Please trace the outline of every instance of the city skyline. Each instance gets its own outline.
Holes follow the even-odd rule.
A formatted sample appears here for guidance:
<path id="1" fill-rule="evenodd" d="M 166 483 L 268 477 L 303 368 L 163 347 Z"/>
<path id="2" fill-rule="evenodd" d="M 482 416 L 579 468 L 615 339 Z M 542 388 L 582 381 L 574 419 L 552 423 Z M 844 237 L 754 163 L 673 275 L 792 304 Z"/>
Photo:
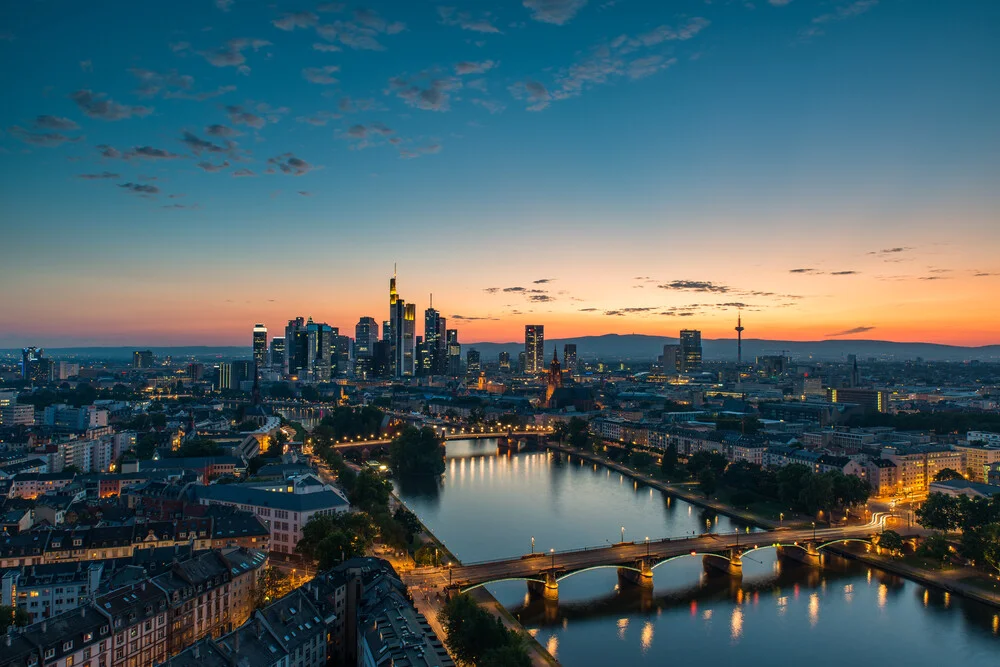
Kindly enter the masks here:
<path id="1" fill-rule="evenodd" d="M 349 333 L 363 316 L 385 321 L 385 282 L 398 261 L 400 290 L 421 314 L 434 293 L 436 307 L 465 343 L 518 341 L 526 324 L 543 323 L 551 340 L 613 332 L 674 336 L 682 329 L 699 329 L 706 339 L 730 338 L 741 307 L 748 340 L 870 339 L 976 345 L 1000 343 L 1000 284 L 996 107 L 1000 99 L 991 69 L 1000 55 L 989 30 L 1000 18 L 1000 7 L 979 2 L 841 0 L 710 4 L 533 0 L 443 5 L 390 2 L 338 8 L 316 2 L 278 9 L 247 1 L 183 2 L 168 17 L 146 7 L 66 7 L 55 2 L 0 8 L 0 55 L 20 66 L 0 73 L 10 101 L 0 112 L 0 197 L 5 203 L 0 346 L 150 345 L 246 345 L 255 322 L 280 332 L 290 317 L 309 316 Z"/>

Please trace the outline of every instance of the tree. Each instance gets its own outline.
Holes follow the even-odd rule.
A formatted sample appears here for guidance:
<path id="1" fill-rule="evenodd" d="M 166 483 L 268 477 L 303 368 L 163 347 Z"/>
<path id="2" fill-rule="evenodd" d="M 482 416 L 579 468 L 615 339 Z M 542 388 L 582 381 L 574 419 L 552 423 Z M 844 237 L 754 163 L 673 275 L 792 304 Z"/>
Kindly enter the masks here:
<path id="1" fill-rule="evenodd" d="M 964 479 L 964 476 L 956 470 L 949 468 L 943 468 L 934 475 L 934 481 L 939 482 L 960 479 Z"/>
<path id="2" fill-rule="evenodd" d="M 983 551 L 983 560 L 998 573 L 1000 573 L 1000 523 L 993 523 L 986 527 L 984 531 L 985 544 Z"/>
<path id="3" fill-rule="evenodd" d="M 531 667 L 532 663 L 531 659 L 527 652 L 519 635 L 512 633 L 508 636 L 517 637 L 517 643 L 512 639 L 508 645 L 498 648 L 491 649 L 485 652 L 478 663 L 478 667 Z"/>
<path id="4" fill-rule="evenodd" d="M 917 521 L 926 528 L 947 532 L 957 529 L 960 522 L 959 508 L 956 498 L 939 493 L 931 493 L 921 507 L 917 509 L 916 514 Z"/>
<path id="5" fill-rule="evenodd" d="M 689 472 L 693 475 L 698 476 L 703 469 L 710 469 L 719 476 L 726 468 L 728 462 L 724 455 L 718 452 L 701 451 L 691 455 L 688 459 L 687 467 Z"/>
<path id="6" fill-rule="evenodd" d="M 676 446 L 672 443 L 667 446 L 662 457 L 661 464 L 661 471 L 666 475 L 671 475 L 676 471 L 677 467 L 678 459 Z"/>
<path id="7" fill-rule="evenodd" d="M 432 428 L 425 427 L 419 430 L 414 427 L 406 427 L 401 433 L 394 438 L 390 446 L 390 465 L 394 473 L 398 475 L 440 475 L 445 471 L 444 455 L 444 448 L 439 438 Z"/>
<path id="8" fill-rule="evenodd" d="M 400 503 L 393 515 L 393 519 L 406 531 L 407 537 L 407 542 L 412 542 L 414 536 L 422 532 L 423 528 L 421 523 L 416 515 Z"/>
<path id="9" fill-rule="evenodd" d="M 589 440 L 588 435 L 589 426 L 587 420 L 577 417 L 572 417 L 567 426 L 567 440 L 571 447 L 578 449 L 586 449 Z"/>
<path id="10" fill-rule="evenodd" d="M 0 606 L 0 634 L 6 633 L 11 625 L 18 627 L 24 627 L 30 624 L 32 619 L 30 613 L 21 607 L 4 606 Z"/>
<path id="11" fill-rule="evenodd" d="M 391 484 L 369 468 L 364 468 L 357 476 L 348 495 L 348 499 L 354 508 L 373 514 L 383 511 L 387 511 L 389 497 L 391 490 Z"/>
<path id="12" fill-rule="evenodd" d="M 888 551 L 890 555 L 895 555 L 901 552 L 903 545 L 903 539 L 897 532 L 890 530 L 884 530 L 878 537 L 877 546 Z"/>
<path id="13" fill-rule="evenodd" d="M 936 533 L 923 539 L 919 549 L 919 553 L 932 559 L 939 563 L 943 563 L 948 560 L 950 553 L 950 549 L 946 537 L 940 533 Z"/>
<path id="14" fill-rule="evenodd" d="M 307 558 L 318 562 L 319 569 L 327 569 L 345 559 L 364 555 L 371 546 L 378 532 L 376 524 L 368 513 L 358 511 L 325 516 L 314 516 L 303 527 L 303 537 L 295 547 L 296 551 Z"/>
<path id="15" fill-rule="evenodd" d="M 638 470 L 644 468 L 652 463 L 652 456 L 646 452 L 633 452 L 630 456 L 630 466 Z"/>
<path id="16" fill-rule="evenodd" d="M 516 633 L 505 628 L 501 620 L 479 607 L 468 594 L 454 596 L 445 606 L 441 615 L 447 635 L 446 643 L 451 654 L 463 663 L 474 664 L 480 667 L 523 667 L 531 664 L 522 638 Z"/>
<path id="17" fill-rule="evenodd" d="M 253 605 L 255 609 L 260 609 L 277 599 L 284 596 L 294 588 L 291 580 L 286 573 L 276 567 L 268 566 L 263 571 L 252 593 Z"/>
<path id="18" fill-rule="evenodd" d="M 699 472 L 698 477 L 699 489 L 705 494 L 706 498 L 717 491 L 718 482 L 716 474 L 712 468 L 704 468 Z"/>

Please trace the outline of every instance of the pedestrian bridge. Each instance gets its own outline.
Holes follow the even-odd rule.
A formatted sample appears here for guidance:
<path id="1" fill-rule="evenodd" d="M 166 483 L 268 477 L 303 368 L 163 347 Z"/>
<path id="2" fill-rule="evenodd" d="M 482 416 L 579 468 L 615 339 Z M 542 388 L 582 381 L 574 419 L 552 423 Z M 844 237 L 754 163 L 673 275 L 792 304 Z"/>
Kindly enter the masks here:
<path id="1" fill-rule="evenodd" d="M 548 599 L 558 599 L 558 583 L 582 573 L 600 569 L 616 569 L 622 582 L 652 588 L 655 569 L 680 558 L 701 558 L 706 572 L 742 577 L 742 557 L 748 554 L 765 549 L 776 549 L 780 557 L 819 567 L 822 563 L 822 550 L 833 545 L 855 542 L 870 544 L 877 525 L 871 523 L 863 526 L 810 530 L 776 530 L 752 533 L 709 534 L 699 536 L 630 542 L 566 551 L 534 553 L 517 558 L 417 570 L 412 573 L 424 585 L 445 586 L 452 591 L 465 592 L 488 584 L 514 580 L 526 581 L 530 592 Z"/>

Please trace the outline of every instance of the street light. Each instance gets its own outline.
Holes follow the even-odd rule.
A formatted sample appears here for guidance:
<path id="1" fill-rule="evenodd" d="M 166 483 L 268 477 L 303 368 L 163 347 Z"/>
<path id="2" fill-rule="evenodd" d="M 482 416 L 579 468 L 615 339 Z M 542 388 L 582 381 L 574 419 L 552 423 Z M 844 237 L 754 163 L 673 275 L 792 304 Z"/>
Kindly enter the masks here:
<path id="1" fill-rule="evenodd" d="M 624 543 L 625 541 L 625 528 L 623 525 L 621 528 L 621 542 Z"/>
<path id="2" fill-rule="evenodd" d="M 816 522 L 814 521 L 812 523 L 813 535 L 813 539 L 815 542 L 816 536 Z"/>
<path id="3" fill-rule="evenodd" d="M 554 548 L 550 548 L 551 562 L 551 566 L 554 571 Z"/>
<path id="4" fill-rule="evenodd" d="M 647 560 L 650 554 L 650 546 L 649 537 L 647 536 L 645 537 L 646 547 L 646 552 Z"/>
<path id="5" fill-rule="evenodd" d="M 533 535 L 531 538 L 531 553 L 533 556 L 535 544 L 535 539 Z"/>
<path id="6" fill-rule="evenodd" d="M 783 525 L 783 512 L 782 512 L 780 513 L 779 514 L 779 527 Z"/>
<path id="7" fill-rule="evenodd" d="M 453 586 L 452 585 L 452 563 L 448 561 L 449 581 L 449 587 Z"/>

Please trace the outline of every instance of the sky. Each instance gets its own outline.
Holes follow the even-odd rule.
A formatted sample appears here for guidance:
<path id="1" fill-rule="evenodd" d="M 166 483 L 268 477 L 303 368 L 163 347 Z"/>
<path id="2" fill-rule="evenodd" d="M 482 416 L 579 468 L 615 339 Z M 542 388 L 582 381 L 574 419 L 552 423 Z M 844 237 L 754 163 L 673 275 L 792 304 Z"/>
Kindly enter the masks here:
<path id="1" fill-rule="evenodd" d="M 748 338 L 807 340 L 856 338 L 977 345 L 1000 343 L 1000 42 L 1000 3 L 989 0 L 416 0 L 351 3 L 184 0 L 166 2 L 35 0 L 0 5 L 0 238 L 0 347 L 90 345 L 248 345 L 256 321 L 276 332 L 297 315 L 327 322 L 349 334 L 360 316 L 388 319 L 388 281 L 396 267 L 400 295 L 422 312 L 431 300 L 466 342 L 519 340 L 527 323 L 544 323 L 549 338 L 620 332 L 675 336 L 681 328 L 699 328 L 706 338 L 731 337 L 740 310 Z"/>

